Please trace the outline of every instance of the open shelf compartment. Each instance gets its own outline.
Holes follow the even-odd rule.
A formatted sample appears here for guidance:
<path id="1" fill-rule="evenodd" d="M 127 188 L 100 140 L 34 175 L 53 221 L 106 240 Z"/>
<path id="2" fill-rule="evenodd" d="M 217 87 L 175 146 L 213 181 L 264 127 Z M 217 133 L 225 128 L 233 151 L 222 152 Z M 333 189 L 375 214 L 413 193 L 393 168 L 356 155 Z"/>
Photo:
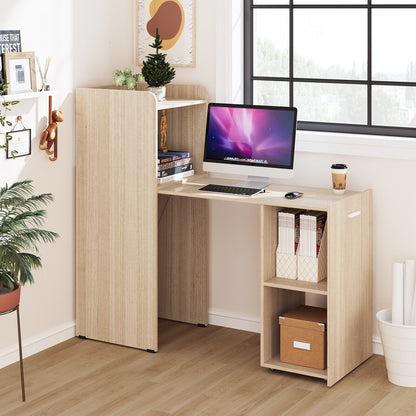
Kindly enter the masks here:
<path id="1" fill-rule="evenodd" d="M 327 380 L 327 370 L 316 369 L 292 364 L 284 363 L 280 361 L 280 337 L 279 316 L 300 305 L 305 304 L 305 293 L 297 291 L 265 286 L 263 289 L 263 314 L 261 340 L 261 364 L 263 367 L 305 375 Z"/>

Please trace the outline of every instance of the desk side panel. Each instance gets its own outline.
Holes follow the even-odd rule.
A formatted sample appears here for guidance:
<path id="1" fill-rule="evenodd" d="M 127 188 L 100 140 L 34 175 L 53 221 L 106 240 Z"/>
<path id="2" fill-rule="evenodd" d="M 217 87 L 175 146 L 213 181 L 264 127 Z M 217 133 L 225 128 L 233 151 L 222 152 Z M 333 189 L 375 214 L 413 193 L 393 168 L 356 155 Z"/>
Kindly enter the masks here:
<path id="1" fill-rule="evenodd" d="M 150 94 L 132 91 L 82 88 L 77 90 L 76 105 L 77 122 L 76 127 L 77 140 L 76 147 L 77 166 L 76 175 L 76 333 L 89 338 L 139 348 L 157 350 L 157 200 L 155 170 L 157 125 L 157 115 L 154 97 Z"/>
<path id="2" fill-rule="evenodd" d="M 200 199 L 159 195 L 159 232 L 158 236 L 159 256 L 158 270 L 159 278 L 159 317 L 196 324 L 208 325 L 208 292 L 207 288 L 208 266 L 208 201 Z"/>
<path id="3" fill-rule="evenodd" d="M 328 212 L 328 385 L 331 386 L 372 355 L 372 196 L 371 191 L 366 191 L 344 200 L 331 206 Z"/>

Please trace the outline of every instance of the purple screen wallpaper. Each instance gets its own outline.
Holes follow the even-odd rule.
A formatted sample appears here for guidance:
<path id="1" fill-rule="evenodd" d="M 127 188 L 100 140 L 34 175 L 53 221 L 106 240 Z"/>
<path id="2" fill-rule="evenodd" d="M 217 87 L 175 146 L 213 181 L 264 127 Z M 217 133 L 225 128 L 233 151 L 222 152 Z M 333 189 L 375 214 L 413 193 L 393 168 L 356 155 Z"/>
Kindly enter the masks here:
<path id="1" fill-rule="evenodd" d="M 207 133 L 206 154 L 206 160 L 248 162 L 257 164 L 285 166 L 290 167 L 292 160 L 292 148 L 294 136 L 293 132 L 295 112 L 290 110 L 266 109 L 233 107 L 211 106 L 209 122 Z"/>

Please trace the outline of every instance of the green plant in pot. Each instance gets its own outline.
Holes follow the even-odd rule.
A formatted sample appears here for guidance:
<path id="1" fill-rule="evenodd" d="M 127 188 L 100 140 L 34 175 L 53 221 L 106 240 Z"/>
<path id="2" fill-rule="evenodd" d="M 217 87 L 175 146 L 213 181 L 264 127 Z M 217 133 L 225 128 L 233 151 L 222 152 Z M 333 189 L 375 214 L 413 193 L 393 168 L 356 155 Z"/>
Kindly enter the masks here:
<path id="1" fill-rule="evenodd" d="M 164 101 L 166 93 L 166 85 L 172 81 L 175 76 L 175 71 L 166 60 L 166 54 L 160 53 L 159 51 L 162 47 L 162 43 L 157 27 L 156 29 L 155 42 L 149 46 L 156 49 L 156 53 L 147 55 L 147 60 L 143 62 L 142 74 L 149 87 L 148 86 L 148 91 L 154 93 L 159 101 Z"/>
<path id="2" fill-rule="evenodd" d="M 140 83 L 144 81 L 143 77 L 141 73 L 135 74 L 133 74 L 131 69 L 127 67 L 124 71 L 116 70 L 113 71 L 113 80 L 115 85 L 119 87 L 127 86 L 127 89 L 133 89 L 135 88 L 137 83 Z"/>
<path id="3" fill-rule="evenodd" d="M 26 180 L 9 185 L 0 188 L 0 313 L 13 309 L 20 303 L 20 289 L 22 285 L 35 282 L 32 271 L 38 269 L 43 265 L 39 255 L 38 242 L 53 242 L 59 237 L 57 233 L 45 230 L 41 228 L 45 220 L 46 210 L 41 208 L 54 200 L 50 193 L 34 195 L 32 181 Z"/>

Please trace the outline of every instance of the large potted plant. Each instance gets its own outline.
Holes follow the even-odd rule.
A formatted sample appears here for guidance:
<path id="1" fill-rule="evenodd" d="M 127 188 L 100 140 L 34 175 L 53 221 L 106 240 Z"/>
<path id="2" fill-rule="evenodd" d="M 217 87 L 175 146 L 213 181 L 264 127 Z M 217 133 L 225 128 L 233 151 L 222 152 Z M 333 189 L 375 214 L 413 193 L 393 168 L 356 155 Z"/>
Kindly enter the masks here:
<path id="1" fill-rule="evenodd" d="M 157 27 L 156 29 L 155 42 L 149 46 L 156 49 L 156 53 L 147 55 L 147 60 L 143 62 L 142 74 L 149 87 L 146 89 L 154 94 L 159 101 L 164 101 L 166 93 L 166 85 L 171 82 L 175 75 L 175 71 L 166 60 L 166 54 L 160 53 L 159 51 L 162 47 L 162 43 Z"/>
<path id="2" fill-rule="evenodd" d="M 26 180 L 9 185 L 0 188 L 0 313 L 14 309 L 20 302 L 20 289 L 23 284 L 34 282 L 32 271 L 42 266 L 41 259 L 38 255 L 38 242 L 54 242 L 59 235 L 54 232 L 39 228 L 43 225 L 47 212 L 41 208 L 53 200 L 52 194 L 48 193 L 37 195 L 33 194 L 32 180 Z"/>

